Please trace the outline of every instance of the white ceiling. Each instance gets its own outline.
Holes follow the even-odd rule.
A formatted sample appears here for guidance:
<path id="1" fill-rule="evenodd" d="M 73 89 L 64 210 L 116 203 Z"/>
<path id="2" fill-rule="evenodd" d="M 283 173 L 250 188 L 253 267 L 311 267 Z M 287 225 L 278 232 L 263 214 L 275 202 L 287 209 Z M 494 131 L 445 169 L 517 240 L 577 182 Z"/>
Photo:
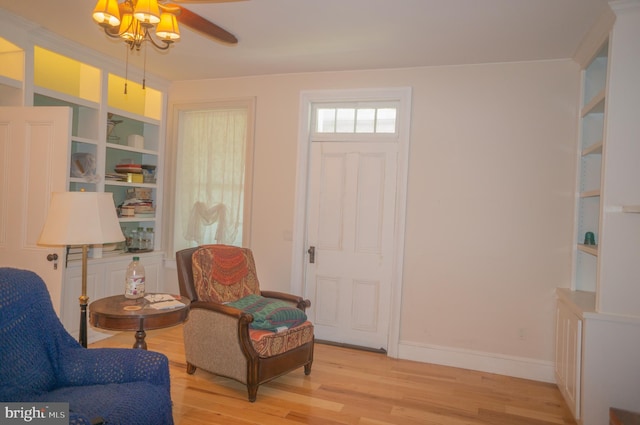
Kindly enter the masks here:
<path id="1" fill-rule="evenodd" d="M 184 6 L 233 33 L 239 40 L 238 46 L 230 46 L 203 37 L 181 26 L 182 38 L 167 52 L 147 51 L 147 69 L 168 80 L 187 80 L 223 77 L 322 71 L 391 68 L 555 59 L 572 57 L 582 38 L 608 6 L 606 0 L 247 0 L 208 4 L 189 4 Z M 0 7 L 25 18 L 50 31 L 123 61 L 125 57 L 124 43 L 108 39 L 90 17 L 96 0 L 0 0 Z M 142 67 L 142 57 L 130 58 L 132 65 Z"/>

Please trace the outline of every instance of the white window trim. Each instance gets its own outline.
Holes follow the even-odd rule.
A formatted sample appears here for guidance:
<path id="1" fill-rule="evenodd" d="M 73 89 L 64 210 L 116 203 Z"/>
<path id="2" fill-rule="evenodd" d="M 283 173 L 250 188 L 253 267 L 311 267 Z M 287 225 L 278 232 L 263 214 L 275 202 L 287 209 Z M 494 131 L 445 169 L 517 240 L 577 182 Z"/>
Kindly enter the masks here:
<path id="1" fill-rule="evenodd" d="M 292 254 L 292 264 L 290 288 L 292 293 L 303 294 L 305 278 L 306 242 L 306 219 L 307 179 L 309 171 L 310 142 L 313 129 L 311 128 L 313 104 L 320 103 L 354 101 L 399 101 L 398 116 L 398 131 L 394 138 L 398 145 L 398 177 L 397 181 L 396 238 L 394 242 L 394 266 L 392 278 L 392 297 L 390 305 L 390 316 L 388 350 L 388 356 L 396 358 L 399 354 L 400 327 L 405 228 L 410 132 L 411 104 L 411 88 L 407 87 L 393 88 L 338 90 L 302 91 L 300 97 L 298 144 Z"/>

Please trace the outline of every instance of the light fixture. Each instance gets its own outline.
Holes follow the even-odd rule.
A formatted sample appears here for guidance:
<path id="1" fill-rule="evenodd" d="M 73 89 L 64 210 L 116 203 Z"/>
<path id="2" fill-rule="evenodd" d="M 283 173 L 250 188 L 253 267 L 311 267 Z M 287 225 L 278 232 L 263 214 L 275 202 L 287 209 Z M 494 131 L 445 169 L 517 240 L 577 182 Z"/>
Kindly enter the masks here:
<path id="1" fill-rule="evenodd" d="M 157 0 L 125 0 L 118 5 L 118 0 L 98 0 L 92 16 L 95 22 L 104 28 L 105 33 L 111 38 L 119 38 L 126 42 L 130 49 L 140 50 L 143 42 L 148 41 L 161 50 L 165 50 L 181 37 L 176 17 L 179 9 L 159 5 Z M 153 25 L 157 25 L 155 32 L 156 41 L 152 33 Z"/>
<path id="2" fill-rule="evenodd" d="M 87 268 L 88 246 L 92 245 L 123 241 L 125 239 L 118 220 L 112 193 L 106 192 L 53 192 L 51 201 L 43 229 L 38 241 L 39 245 L 61 246 L 82 245 L 82 283 L 81 294 L 79 298 L 80 310 L 80 329 L 79 342 L 83 347 L 87 347 L 87 306 L 89 298 L 87 294 Z"/>
<path id="3" fill-rule="evenodd" d="M 93 18 L 100 26 L 107 27 L 112 26 L 114 27 L 120 24 L 119 14 L 119 10 L 117 1 L 107 0 L 99 0 L 94 10 L 93 14 Z"/>

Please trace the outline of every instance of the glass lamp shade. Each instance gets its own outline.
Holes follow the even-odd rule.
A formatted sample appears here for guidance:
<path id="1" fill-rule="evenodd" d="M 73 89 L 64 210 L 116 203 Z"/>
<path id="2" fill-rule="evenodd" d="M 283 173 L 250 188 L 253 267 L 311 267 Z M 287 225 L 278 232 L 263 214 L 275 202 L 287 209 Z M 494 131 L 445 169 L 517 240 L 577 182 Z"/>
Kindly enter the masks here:
<path id="1" fill-rule="evenodd" d="M 95 22 L 102 26 L 111 27 L 117 27 L 120 23 L 120 19 L 119 8 L 117 0 L 98 0 L 93 12 L 93 18 Z"/>
<path id="2" fill-rule="evenodd" d="M 161 14 L 160 21 L 157 26 L 156 31 L 156 35 L 161 39 L 167 41 L 174 41 L 180 39 L 180 33 L 176 16 L 174 14 L 165 12 Z"/>
<path id="3" fill-rule="evenodd" d="M 160 12 L 157 0 L 138 0 L 135 6 L 134 13 L 134 17 L 139 20 L 141 24 L 145 25 L 149 25 L 156 24 L 160 21 Z"/>
<path id="4" fill-rule="evenodd" d="M 38 241 L 39 245 L 86 245 L 119 242 L 125 239 L 120 226 L 116 212 L 112 193 L 104 192 L 53 192 L 44 226 Z"/>

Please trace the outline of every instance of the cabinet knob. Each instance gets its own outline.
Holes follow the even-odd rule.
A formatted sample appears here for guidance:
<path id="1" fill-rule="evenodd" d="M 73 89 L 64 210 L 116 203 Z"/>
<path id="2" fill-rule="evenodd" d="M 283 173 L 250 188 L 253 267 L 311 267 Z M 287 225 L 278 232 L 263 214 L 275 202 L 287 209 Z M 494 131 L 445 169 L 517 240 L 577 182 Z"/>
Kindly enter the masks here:
<path id="1" fill-rule="evenodd" d="M 58 254 L 56 253 L 51 253 L 47 255 L 47 261 L 52 262 L 53 262 L 54 268 L 54 270 L 57 270 L 58 262 Z"/>

